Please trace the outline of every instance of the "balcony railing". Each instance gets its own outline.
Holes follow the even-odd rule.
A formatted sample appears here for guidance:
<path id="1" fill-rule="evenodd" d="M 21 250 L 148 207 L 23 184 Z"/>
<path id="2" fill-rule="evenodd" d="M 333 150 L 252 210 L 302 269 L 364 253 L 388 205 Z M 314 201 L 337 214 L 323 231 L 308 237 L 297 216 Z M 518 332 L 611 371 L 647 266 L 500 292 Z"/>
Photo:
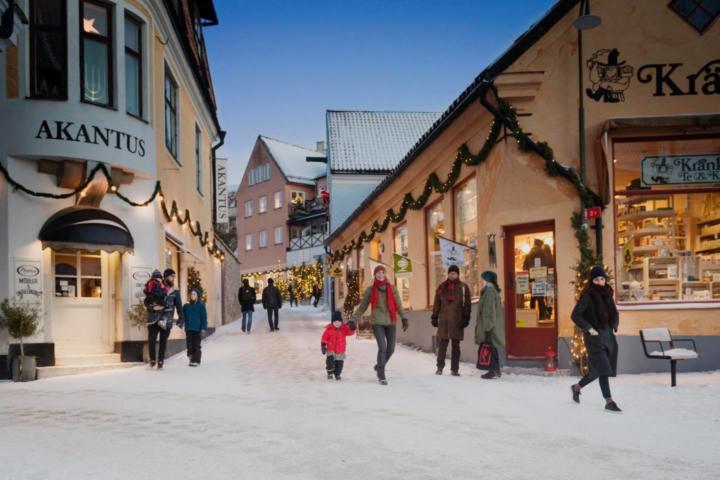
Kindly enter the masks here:
<path id="1" fill-rule="evenodd" d="M 290 240 L 289 250 L 296 250 L 315 247 L 323 245 L 325 241 L 328 237 L 327 233 L 315 233 L 317 234 L 304 235 Z"/>
<path id="2" fill-rule="evenodd" d="M 291 202 L 289 206 L 289 214 L 291 217 L 296 216 L 304 216 L 316 213 L 318 213 L 328 210 L 325 204 L 320 198 L 316 198 L 311 200 L 307 200 L 303 202 Z"/>

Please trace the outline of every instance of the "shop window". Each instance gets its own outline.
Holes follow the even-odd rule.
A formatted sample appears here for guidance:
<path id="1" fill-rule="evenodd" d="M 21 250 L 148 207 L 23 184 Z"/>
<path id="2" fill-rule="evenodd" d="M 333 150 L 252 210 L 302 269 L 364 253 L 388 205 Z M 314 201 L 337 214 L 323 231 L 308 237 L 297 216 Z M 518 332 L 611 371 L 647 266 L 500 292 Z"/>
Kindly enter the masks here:
<path id="1" fill-rule="evenodd" d="M 253 214 L 253 204 L 252 200 L 246 200 L 244 204 L 244 214 L 245 218 L 250 218 Z"/>
<path id="2" fill-rule="evenodd" d="M 264 195 L 259 198 L 258 213 L 262 214 L 267 212 L 267 196 Z"/>
<path id="3" fill-rule="evenodd" d="M 197 124 L 195 127 L 195 154 L 196 176 L 196 191 L 202 195 L 203 191 L 202 186 L 203 179 L 202 174 L 202 158 L 201 143 L 202 139 L 201 135 L 201 131 Z"/>
<path id="4" fill-rule="evenodd" d="M 281 226 L 277 227 L 275 227 L 274 232 L 274 242 L 276 245 L 284 243 L 283 242 L 283 232 L 284 228 Z"/>
<path id="5" fill-rule="evenodd" d="M 444 212 L 442 206 L 442 202 L 438 201 L 432 206 L 426 209 L 425 213 L 426 217 L 425 221 L 426 229 L 426 241 L 428 256 L 428 274 L 429 286 L 428 290 L 429 298 L 429 302 L 432 302 L 434 292 L 445 277 L 445 269 L 443 265 L 439 241 L 438 237 L 446 235 L 446 229 Z"/>
<path id="6" fill-rule="evenodd" d="M 66 17 L 67 7 L 65 0 L 31 0 L 30 7 L 29 44 L 30 50 L 30 95 L 34 98 L 56 99 L 67 100 L 67 21 Z"/>
<path id="7" fill-rule="evenodd" d="M 282 196 L 283 192 L 281 191 L 276 191 L 278 192 L 274 192 L 274 209 L 280 209 L 282 206 Z"/>
<path id="8" fill-rule="evenodd" d="M 701 33 L 705 32 L 714 21 L 720 13 L 720 1 L 716 0 L 672 0 L 669 5 L 671 9 L 686 21 L 694 28 Z"/>
<path id="9" fill-rule="evenodd" d="M 455 210 L 454 219 L 455 241 L 468 245 L 474 248 L 465 251 L 465 266 L 461 267 L 461 279 L 469 286 L 472 298 L 479 298 L 480 293 L 479 280 L 479 273 L 477 248 L 478 242 L 477 199 L 476 181 L 473 177 L 454 190 L 454 206 Z"/>
<path id="10" fill-rule="evenodd" d="M 55 297 L 84 298 L 102 298 L 102 270 L 101 255 L 79 251 L 59 251 L 54 254 L 54 271 Z"/>
<path id="11" fill-rule="evenodd" d="M 178 129 L 177 118 L 177 100 L 178 86 L 167 65 L 165 65 L 164 97 L 165 123 L 165 145 L 174 158 L 178 161 L 177 142 Z"/>
<path id="12" fill-rule="evenodd" d="M 394 232 L 394 253 L 406 257 L 409 255 L 408 234 L 407 225 L 403 225 L 396 228 Z M 396 280 L 395 281 L 401 300 L 404 309 L 410 308 L 410 278 L 406 276 L 400 276 L 399 278 L 397 274 L 395 276 Z"/>
<path id="13" fill-rule="evenodd" d="M 180 257 L 181 251 L 176 244 L 166 239 L 165 244 L 165 268 L 172 268 L 176 273 L 175 287 L 180 288 L 180 274 L 181 262 Z"/>
<path id="14" fill-rule="evenodd" d="M 554 232 L 550 231 L 540 231 L 528 234 L 516 234 L 513 241 L 514 256 L 515 292 L 515 328 L 531 328 L 554 327 L 556 314 L 555 309 L 555 294 L 556 286 L 554 238 Z"/>
<path id="15" fill-rule="evenodd" d="M 268 239 L 268 235 L 267 230 L 261 230 L 259 234 L 259 248 L 267 248 Z"/>
<path id="16" fill-rule="evenodd" d="M 666 140 L 616 143 L 612 146 L 614 151 L 616 246 L 616 289 L 619 302 L 644 303 L 720 301 L 720 138 Z"/>
<path id="17" fill-rule="evenodd" d="M 142 23 L 138 18 L 131 14 L 126 12 L 124 28 L 125 35 L 125 95 L 126 109 L 127 113 L 141 119 L 143 115 L 143 91 L 142 84 L 143 80 L 142 63 Z"/>
<path id="18" fill-rule="evenodd" d="M 98 1 L 83 0 L 81 4 L 82 14 L 80 61 L 81 71 L 81 92 L 82 100 L 86 102 L 104 106 L 113 106 L 113 59 L 112 6 Z"/>

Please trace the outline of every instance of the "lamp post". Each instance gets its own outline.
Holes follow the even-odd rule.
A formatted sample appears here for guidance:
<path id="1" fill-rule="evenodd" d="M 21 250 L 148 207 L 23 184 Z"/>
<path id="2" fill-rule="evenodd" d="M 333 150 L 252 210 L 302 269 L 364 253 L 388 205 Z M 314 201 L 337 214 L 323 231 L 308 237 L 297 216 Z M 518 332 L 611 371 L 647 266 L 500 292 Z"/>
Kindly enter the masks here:
<path id="1" fill-rule="evenodd" d="M 580 5 L 580 14 L 573 23 L 578 32 L 578 70 L 579 92 L 579 173 L 581 181 L 585 183 L 586 169 L 585 113 L 584 111 L 583 54 L 583 31 L 593 29 L 599 26 L 602 21 L 600 17 L 591 14 L 590 9 L 589 0 L 581 0 Z M 596 252 L 598 256 L 602 256 L 602 218 L 598 217 L 595 224 L 596 236 Z M 584 217 L 585 207 L 581 199 L 581 212 Z"/>

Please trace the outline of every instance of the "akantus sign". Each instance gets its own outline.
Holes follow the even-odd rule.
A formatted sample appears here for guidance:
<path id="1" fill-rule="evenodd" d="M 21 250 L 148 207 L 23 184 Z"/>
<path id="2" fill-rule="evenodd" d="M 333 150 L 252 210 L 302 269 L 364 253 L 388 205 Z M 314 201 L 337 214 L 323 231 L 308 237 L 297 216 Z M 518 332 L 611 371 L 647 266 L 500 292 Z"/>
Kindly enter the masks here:
<path id="1" fill-rule="evenodd" d="M 690 155 L 653 156 L 643 157 L 641 161 L 641 172 L 642 186 L 686 184 L 720 184 L 720 154 L 715 154 Z"/>
<path id="2" fill-rule="evenodd" d="M 41 139 L 75 142 L 96 145 L 103 145 L 109 148 L 114 148 L 118 150 L 124 150 L 132 154 L 135 154 L 142 158 L 146 155 L 145 140 L 133 135 L 110 128 L 93 125 L 78 124 L 68 121 L 53 121 L 43 120 L 34 138 Z"/>

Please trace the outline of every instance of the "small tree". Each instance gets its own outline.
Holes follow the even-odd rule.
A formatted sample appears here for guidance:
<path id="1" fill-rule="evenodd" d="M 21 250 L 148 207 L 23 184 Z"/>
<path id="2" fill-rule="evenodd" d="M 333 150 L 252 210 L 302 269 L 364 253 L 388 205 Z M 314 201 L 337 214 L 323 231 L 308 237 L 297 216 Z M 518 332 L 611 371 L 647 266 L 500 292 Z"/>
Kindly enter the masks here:
<path id="1" fill-rule="evenodd" d="M 141 331 L 147 324 L 147 310 L 142 302 L 137 304 L 133 305 L 128 309 L 127 313 L 130 325 L 137 328 Z"/>
<path id="2" fill-rule="evenodd" d="M 196 289 L 199 291 L 199 297 L 203 303 L 207 303 L 207 295 L 202 284 L 200 273 L 196 268 L 190 266 L 187 268 L 188 280 L 188 291 L 187 293 L 188 297 L 191 290 Z"/>
<path id="3" fill-rule="evenodd" d="M 23 339 L 31 337 L 37 333 L 39 329 L 39 313 L 38 308 L 34 305 L 26 302 L 14 301 L 10 302 L 7 298 L 0 303 L 0 328 L 6 328 L 10 336 L 20 341 L 20 357 L 19 370 L 20 378 L 22 378 L 24 360 L 25 356 Z"/>

